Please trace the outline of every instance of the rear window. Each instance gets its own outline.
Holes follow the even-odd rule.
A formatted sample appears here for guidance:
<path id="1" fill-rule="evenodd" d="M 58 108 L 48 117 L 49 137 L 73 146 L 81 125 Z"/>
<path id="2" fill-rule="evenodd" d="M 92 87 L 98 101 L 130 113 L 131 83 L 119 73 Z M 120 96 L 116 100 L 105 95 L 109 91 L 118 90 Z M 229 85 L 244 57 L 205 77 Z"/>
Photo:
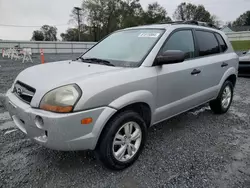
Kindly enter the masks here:
<path id="1" fill-rule="evenodd" d="M 215 36 L 212 32 L 200 31 L 196 31 L 196 36 L 198 41 L 199 49 L 199 56 L 204 56 L 211 55 L 215 54 L 220 53 L 220 50 L 218 42 Z"/>
<path id="2" fill-rule="evenodd" d="M 215 34 L 219 42 L 219 44 L 223 53 L 224 52 L 227 50 L 227 46 L 224 40 L 220 34 L 217 33 Z"/>

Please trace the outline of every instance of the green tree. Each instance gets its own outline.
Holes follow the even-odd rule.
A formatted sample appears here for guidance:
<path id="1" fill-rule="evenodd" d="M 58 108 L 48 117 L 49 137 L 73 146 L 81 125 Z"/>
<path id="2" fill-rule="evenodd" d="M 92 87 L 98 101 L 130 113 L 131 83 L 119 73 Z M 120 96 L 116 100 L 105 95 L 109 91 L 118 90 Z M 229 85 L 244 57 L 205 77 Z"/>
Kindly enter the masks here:
<path id="1" fill-rule="evenodd" d="M 65 33 L 61 33 L 61 35 L 60 35 L 63 41 L 78 41 L 78 29 L 74 28 L 72 28 L 68 29 Z"/>
<path id="2" fill-rule="evenodd" d="M 81 35 L 82 37 L 83 28 L 81 26 L 83 25 L 84 15 L 84 11 L 81 9 L 79 8 L 78 10 L 78 7 L 74 7 L 70 16 L 72 18 L 69 21 L 69 23 L 74 25 L 77 29 L 76 31 L 78 32 L 78 42 L 79 40 L 79 34 L 80 36 L 80 40 L 82 41 Z"/>
<path id="3" fill-rule="evenodd" d="M 194 20 L 198 21 L 214 23 L 216 22 L 215 18 L 216 18 L 215 16 L 211 15 L 209 11 L 207 11 L 203 5 L 199 5 L 197 6 L 190 3 L 186 3 L 184 2 L 179 5 L 178 6 L 173 16 L 176 20 L 184 20 L 182 21 L 189 20 Z"/>
<path id="4" fill-rule="evenodd" d="M 166 9 L 156 2 L 155 3 L 149 4 L 147 9 L 144 13 L 143 20 L 144 20 L 144 24 L 152 24 L 164 22 L 168 22 L 172 20 L 171 19 L 170 17 L 167 17 L 167 13 Z"/>
<path id="5" fill-rule="evenodd" d="M 70 28 L 68 29 L 67 29 L 65 33 L 61 33 L 61 35 L 60 35 L 63 41 L 79 41 L 78 28 Z M 91 34 L 89 33 L 90 29 L 90 28 L 87 27 L 89 26 L 82 26 L 83 30 L 81 30 L 81 34 L 80 39 L 81 37 L 81 41 L 92 41 L 94 40 Z"/>
<path id="6" fill-rule="evenodd" d="M 76 9 L 74 7 L 71 12 L 70 17 L 69 23 L 72 24 L 77 27 L 78 25 L 78 14 Z M 84 15 L 84 11 L 82 9 L 78 11 L 80 12 L 79 13 L 80 17 L 79 16 L 80 20 L 79 19 L 81 25 L 82 23 L 83 25 Z"/>
<path id="7" fill-rule="evenodd" d="M 232 28 L 232 22 L 226 22 L 226 26 L 229 26 L 227 27 Z"/>
<path id="8" fill-rule="evenodd" d="M 43 41 L 44 40 L 44 36 L 42 31 L 38 30 L 34 30 L 36 31 L 33 31 L 32 39 L 30 40 L 37 41 Z"/>
<path id="9" fill-rule="evenodd" d="M 146 10 L 143 10 L 139 0 L 83 0 L 82 7 L 81 19 L 86 24 L 82 24 L 84 28 L 81 27 L 81 35 L 83 35 L 83 40 L 92 40 L 97 41 L 112 32 L 119 29 L 141 25 L 146 24 L 151 24 L 171 21 L 170 17 L 168 17 L 166 9 L 159 4 L 155 3 L 149 4 Z M 60 35 L 64 40 L 75 40 L 75 34 L 79 31 L 75 29 L 73 30 L 69 30 L 64 33 Z M 77 17 L 74 11 L 71 15 L 71 22 L 76 24 Z"/>
<path id="10" fill-rule="evenodd" d="M 237 20 L 233 22 L 233 26 L 249 26 L 250 24 L 250 11 L 248 11 L 246 12 L 241 15 L 240 16 L 240 17 L 236 19 Z"/>
<path id="11" fill-rule="evenodd" d="M 223 22 L 220 20 L 219 19 L 216 15 L 212 15 L 211 18 L 210 24 L 211 23 L 219 28 L 223 25 Z"/>
<path id="12" fill-rule="evenodd" d="M 180 4 L 175 11 L 174 15 L 172 16 L 177 20 L 181 20 L 183 21 L 188 20 L 192 20 L 194 19 L 194 15 L 196 10 L 196 6 L 190 3 L 188 3 L 188 4 L 184 2 Z"/>
<path id="13" fill-rule="evenodd" d="M 130 27 L 139 25 L 148 24 L 171 21 L 170 17 L 167 17 L 167 12 L 164 7 L 161 6 L 157 3 L 153 3 L 148 5 L 147 9 L 144 11 L 141 5 L 139 0 L 84 0 L 82 8 L 85 10 L 85 14 L 87 18 L 88 25 L 91 29 L 91 34 L 93 34 L 95 41 L 118 29 Z"/>
<path id="14" fill-rule="evenodd" d="M 42 32 L 44 36 L 44 40 L 47 41 L 57 41 L 57 28 L 53 26 L 45 25 L 41 27 L 41 32 Z"/>
<path id="15" fill-rule="evenodd" d="M 113 1 L 115 0 L 84 0 L 82 6 L 83 10 L 85 10 L 85 14 L 87 18 L 88 25 L 90 29 L 90 33 L 92 33 L 95 41 L 105 36 L 111 32 L 118 29 L 119 23 L 119 19 L 121 7 L 121 1 L 119 0 Z"/>
<path id="16" fill-rule="evenodd" d="M 121 1 L 121 9 L 120 11 L 118 27 L 120 28 L 124 28 L 136 26 L 141 25 L 143 22 L 143 16 L 144 12 L 139 0 L 129 0 L 127 1 Z"/>

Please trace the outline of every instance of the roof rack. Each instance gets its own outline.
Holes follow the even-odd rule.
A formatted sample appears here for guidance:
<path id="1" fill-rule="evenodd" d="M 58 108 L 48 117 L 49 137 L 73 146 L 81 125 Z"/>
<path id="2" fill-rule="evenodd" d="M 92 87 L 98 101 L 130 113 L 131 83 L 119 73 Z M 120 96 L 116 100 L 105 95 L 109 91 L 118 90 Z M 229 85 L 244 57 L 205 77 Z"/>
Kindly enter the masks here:
<path id="1" fill-rule="evenodd" d="M 185 24 L 194 25 L 208 27 L 216 29 L 220 29 L 211 23 L 207 22 L 203 22 L 192 20 L 188 20 L 190 21 L 181 21 L 167 22 L 161 24 Z"/>

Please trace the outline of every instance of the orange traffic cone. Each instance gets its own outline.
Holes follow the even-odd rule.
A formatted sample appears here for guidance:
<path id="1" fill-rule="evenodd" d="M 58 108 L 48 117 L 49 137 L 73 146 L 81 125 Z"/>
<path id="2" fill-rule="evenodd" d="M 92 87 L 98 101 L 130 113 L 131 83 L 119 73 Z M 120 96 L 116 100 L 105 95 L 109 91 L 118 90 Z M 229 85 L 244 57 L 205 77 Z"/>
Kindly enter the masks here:
<path id="1" fill-rule="evenodd" d="M 43 49 L 40 49 L 40 54 L 41 64 L 44 64 L 44 54 Z"/>

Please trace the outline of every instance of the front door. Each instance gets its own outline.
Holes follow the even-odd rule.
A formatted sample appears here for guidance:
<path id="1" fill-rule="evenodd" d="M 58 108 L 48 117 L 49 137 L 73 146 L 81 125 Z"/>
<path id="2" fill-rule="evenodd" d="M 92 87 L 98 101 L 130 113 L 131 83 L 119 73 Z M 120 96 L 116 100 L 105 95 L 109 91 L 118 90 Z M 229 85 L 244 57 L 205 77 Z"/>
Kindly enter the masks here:
<path id="1" fill-rule="evenodd" d="M 176 31 L 169 37 L 161 49 L 160 53 L 164 52 L 168 50 L 180 50 L 186 53 L 186 59 L 184 62 L 175 64 L 169 64 L 155 67 L 158 73 L 158 87 L 157 104 L 157 108 L 155 114 L 155 123 L 163 120 L 194 107 L 202 102 L 197 93 L 201 92 L 202 89 L 201 84 L 201 65 L 199 64 L 200 60 L 194 59 L 197 55 L 197 53 L 195 50 L 195 46 L 193 32 L 191 29 L 185 29 Z"/>

